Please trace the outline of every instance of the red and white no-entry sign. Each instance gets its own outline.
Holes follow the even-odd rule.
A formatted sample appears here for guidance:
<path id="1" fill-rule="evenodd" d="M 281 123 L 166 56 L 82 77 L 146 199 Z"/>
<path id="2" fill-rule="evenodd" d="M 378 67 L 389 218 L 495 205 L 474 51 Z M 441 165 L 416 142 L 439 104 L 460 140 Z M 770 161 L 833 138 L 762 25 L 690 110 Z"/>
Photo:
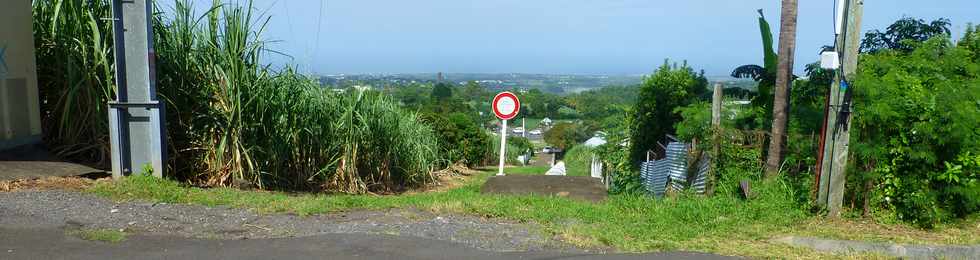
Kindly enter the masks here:
<path id="1" fill-rule="evenodd" d="M 514 118 L 519 113 L 520 107 L 520 102 L 516 95 L 510 92 L 505 92 L 500 93 L 495 96 L 492 103 L 493 111 L 498 118 L 502 120 L 508 120 Z"/>
<path id="2" fill-rule="evenodd" d="M 500 151 L 499 156 L 500 158 L 497 176 L 504 175 L 503 169 L 505 164 L 507 125 L 507 121 L 515 117 L 519 113 L 520 107 L 520 102 L 516 95 L 510 92 L 504 92 L 499 93 L 495 96 L 492 102 L 493 113 L 500 119 L 502 120 L 500 138 L 501 136 Z"/>

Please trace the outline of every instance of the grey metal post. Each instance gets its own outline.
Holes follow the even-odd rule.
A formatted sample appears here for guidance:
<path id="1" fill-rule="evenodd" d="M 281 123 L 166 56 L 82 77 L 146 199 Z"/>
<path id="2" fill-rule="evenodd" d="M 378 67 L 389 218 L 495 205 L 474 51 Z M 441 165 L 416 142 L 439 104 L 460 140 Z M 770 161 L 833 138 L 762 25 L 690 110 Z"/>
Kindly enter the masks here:
<path id="1" fill-rule="evenodd" d="M 116 71 L 116 101 L 109 101 L 110 140 L 113 178 L 135 173 L 143 173 L 145 167 L 151 167 L 154 176 L 162 177 L 164 173 L 164 164 L 166 156 L 164 135 L 165 127 L 163 106 L 157 99 L 156 95 L 152 22 L 152 0 L 112 0 Z"/>

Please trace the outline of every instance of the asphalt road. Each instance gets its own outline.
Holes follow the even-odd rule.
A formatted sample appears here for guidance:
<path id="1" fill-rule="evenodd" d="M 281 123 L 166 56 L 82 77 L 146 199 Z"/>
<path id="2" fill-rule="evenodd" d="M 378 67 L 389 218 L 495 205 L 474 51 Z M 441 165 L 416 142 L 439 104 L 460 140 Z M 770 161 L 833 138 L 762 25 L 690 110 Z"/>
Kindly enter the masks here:
<path id="1" fill-rule="evenodd" d="M 256 239 L 240 240 L 206 240 L 175 237 L 134 235 L 122 242 L 114 243 L 82 240 L 68 235 L 61 227 L 34 227 L 25 228 L 0 227 L 0 259 L 284 259 L 336 259 L 340 260 L 355 259 L 463 259 L 470 260 L 493 259 L 703 259 L 727 259 L 719 256 L 696 253 L 678 252 L 628 255 L 624 254 L 591 255 L 587 254 L 569 254 L 542 252 L 494 252 L 478 250 L 458 243 L 411 237 L 361 234 L 331 234 L 297 238 Z"/>

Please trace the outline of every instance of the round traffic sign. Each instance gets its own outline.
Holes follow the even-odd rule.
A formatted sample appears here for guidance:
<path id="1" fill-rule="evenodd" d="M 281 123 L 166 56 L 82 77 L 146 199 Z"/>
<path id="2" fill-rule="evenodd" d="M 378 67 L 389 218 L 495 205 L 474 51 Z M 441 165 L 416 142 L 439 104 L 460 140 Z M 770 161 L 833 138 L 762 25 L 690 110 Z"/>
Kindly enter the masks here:
<path id="1" fill-rule="evenodd" d="M 495 114 L 499 119 L 504 120 L 508 120 L 514 118 L 518 113 L 520 109 L 520 102 L 516 95 L 510 92 L 504 92 L 497 94 L 494 98 L 492 104 L 493 110 Z"/>

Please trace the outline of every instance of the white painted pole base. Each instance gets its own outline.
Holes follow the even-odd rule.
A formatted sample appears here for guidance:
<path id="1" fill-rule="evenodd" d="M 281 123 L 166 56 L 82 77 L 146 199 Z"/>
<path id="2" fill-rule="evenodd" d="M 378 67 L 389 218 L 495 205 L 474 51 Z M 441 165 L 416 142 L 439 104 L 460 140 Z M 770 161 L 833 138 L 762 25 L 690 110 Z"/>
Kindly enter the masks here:
<path id="1" fill-rule="evenodd" d="M 506 143 L 507 123 L 508 120 L 502 120 L 501 135 L 500 151 L 499 158 L 499 166 L 497 176 L 501 176 L 505 175 L 504 172 Z"/>

